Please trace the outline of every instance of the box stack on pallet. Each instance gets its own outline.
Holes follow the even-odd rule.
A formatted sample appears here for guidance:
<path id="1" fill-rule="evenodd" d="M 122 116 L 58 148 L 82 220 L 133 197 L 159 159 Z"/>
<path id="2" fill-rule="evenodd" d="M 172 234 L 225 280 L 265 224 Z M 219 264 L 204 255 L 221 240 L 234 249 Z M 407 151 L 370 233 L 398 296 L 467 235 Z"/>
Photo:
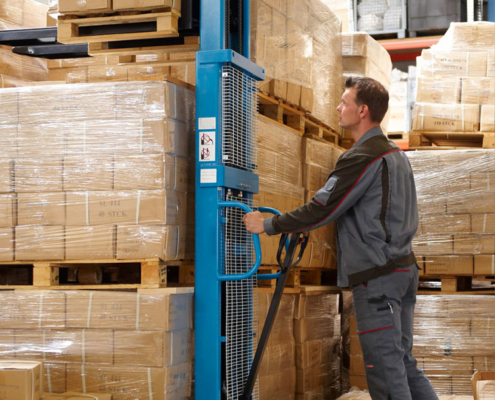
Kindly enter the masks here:
<path id="1" fill-rule="evenodd" d="M 12 53 L 11 48 L 6 46 L 0 46 L 0 88 L 16 87 L 29 85 L 34 81 L 44 81 L 48 80 L 48 72 L 45 60 L 19 55 Z M 3 0 L 0 4 L 0 30 L 9 29 L 20 29 L 46 26 L 46 17 L 47 7 L 36 1 L 30 0 Z"/>
<path id="2" fill-rule="evenodd" d="M 392 62 L 389 54 L 379 43 L 366 33 L 357 32 L 359 33 L 348 33 L 342 34 L 342 48 L 343 78 L 342 91 L 344 88 L 344 84 L 346 79 L 351 76 L 365 76 L 370 77 L 378 81 L 388 90 L 390 89 L 392 76 Z M 346 149 L 352 145 L 352 139 L 349 133 L 343 130 L 342 137 L 343 135 Z M 387 131 L 388 123 L 390 111 L 385 116 L 381 126 L 385 134 Z"/>
<path id="3" fill-rule="evenodd" d="M 349 0 L 324 0 L 324 2 L 339 18 L 342 22 L 342 32 L 348 32 L 352 31 L 353 19 L 353 11 L 352 2 Z"/>
<path id="4" fill-rule="evenodd" d="M 5 89 L 0 92 L 2 144 L 2 210 L 3 216 L 1 259 L 6 264 L 16 262 L 35 265 L 33 273 L 35 286 L 58 285 L 58 275 L 50 263 L 35 264 L 41 261 L 76 260 L 80 262 L 153 259 L 165 261 L 191 259 L 193 252 L 193 199 L 191 147 L 194 134 L 194 93 L 179 86 L 166 82 L 116 83 L 42 86 L 27 88 Z M 157 280 L 163 272 L 156 263 L 154 273 Z M 155 283 L 167 284 L 162 280 Z"/>
<path id="5" fill-rule="evenodd" d="M 422 55 L 418 60 L 418 74 L 416 102 L 413 115 L 413 124 L 410 136 L 410 148 L 415 148 L 434 145 L 456 147 L 478 147 L 491 148 L 495 147 L 495 51 L 493 47 L 493 38 L 495 34 L 495 22 L 476 22 L 474 23 L 452 23 L 448 31 L 438 44 L 427 50 L 423 50 Z"/>
<path id="6" fill-rule="evenodd" d="M 472 384 L 471 379 L 475 371 L 493 371 L 495 364 L 495 353 L 492 346 L 494 330 L 493 326 L 490 322 L 494 319 L 493 302 L 493 296 L 470 296 L 462 295 L 440 296 L 418 295 L 415 311 L 414 338 L 414 347 L 413 352 L 418 362 L 418 366 L 424 370 L 436 391 L 440 395 L 472 395 Z M 364 365 L 355 320 L 352 318 L 351 329 L 351 372 L 354 376 L 351 380 L 355 386 L 361 389 L 366 389 L 366 381 L 364 375 Z"/>
<path id="7" fill-rule="evenodd" d="M 3 367 L 17 368 L 15 363 L 31 361 L 41 363 L 41 392 L 48 394 L 71 392 L 89 395 L 94 392 L 95 399 L 125 400 L 151 398 L 161 400 L 190 398 L 192 393 L 193 334 L 193 300 L 192 289 L 161 289 L 157 290 L 142 290 L 137 293 L 94 291 L 72 291 L 64 292 L 42 291 L 26 291 L 4 292 L 0 294 L 0 300 L 4 306 L 0 316 L 0 326 L 2 330 L 2 343 L 0 355 Z M 12 399 L 36 398 L 31 396 L 22 397 L 10 392 Z M 23 385 L 16 385 L 22 391 Z"/>
<path id="8" fill-rule="evenodd" d="M 447 150 L 412 152 L 407 153 L 414 173 L 417 187 L 420 225 L 413 243 L 414 252 L 424 264 L 425 270 L 420 272 L 427 277 L 442 278 L 442 291 L 456 291 L 469 288 L 461 287 L 464 275 L 469 282 L 472 276 L 487 276 L 494 275 L 493 262 L 495 255 L 495 201 L 493 180 L 495 179 L 495 150 L 472 149 L 474 150 Z"/>

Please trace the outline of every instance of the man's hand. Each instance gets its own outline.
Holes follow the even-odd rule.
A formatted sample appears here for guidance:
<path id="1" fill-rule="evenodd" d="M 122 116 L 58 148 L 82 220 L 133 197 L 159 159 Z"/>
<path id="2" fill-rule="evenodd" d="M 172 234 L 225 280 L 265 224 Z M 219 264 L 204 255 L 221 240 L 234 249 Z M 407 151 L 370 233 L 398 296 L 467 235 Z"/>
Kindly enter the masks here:
<path id="1" fill-rule="evenodd" d="M 243 222 L 245 225 L 248 232 L 256 234 L 260 234 L 265 232 L 263 222 L 264 224 L 264 218 L 260 212 L 256 211 L 257 212 L 252 212 L 245 214 L 243 218 Z"/>

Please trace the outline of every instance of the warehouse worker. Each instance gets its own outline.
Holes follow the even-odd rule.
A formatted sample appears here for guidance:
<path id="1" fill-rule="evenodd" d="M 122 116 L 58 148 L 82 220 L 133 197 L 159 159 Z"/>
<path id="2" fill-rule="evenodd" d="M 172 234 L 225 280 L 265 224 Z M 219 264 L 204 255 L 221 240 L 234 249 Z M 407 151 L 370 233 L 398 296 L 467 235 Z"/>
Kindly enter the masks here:
<path id="1" fill-rule="evenodd" d="M 378 82 L 370 78 L 352 77 L 346 81 L 341 103 L 338 107 L 340 126 L 349 131 L 356 143 L 351 149 L 341 155 L 325 186 L 318 191 L 310 202 L 288 213 L 264 219 L 261 213 L 253 212 L 245 215 L 243 220 L 249 232 L 259 234 L 265 232 L 269 235 L 315 229 L 332 221 L 336 221 L 338 234 L 338 284 L 342 287 L 351 287 L 359 336 L 365 363 L 368 386 L 373 400 L 438 400 L 429 380 L 419 368 L 412 354 L 413 340 L 413 317 L 418 281 L 418 268 L 411 243 L 418 227 L 417 197 L 413 175 L 407 156 L 383 134 L 380 124 L 388 108 L 389 95 L 386 89 Z"/>

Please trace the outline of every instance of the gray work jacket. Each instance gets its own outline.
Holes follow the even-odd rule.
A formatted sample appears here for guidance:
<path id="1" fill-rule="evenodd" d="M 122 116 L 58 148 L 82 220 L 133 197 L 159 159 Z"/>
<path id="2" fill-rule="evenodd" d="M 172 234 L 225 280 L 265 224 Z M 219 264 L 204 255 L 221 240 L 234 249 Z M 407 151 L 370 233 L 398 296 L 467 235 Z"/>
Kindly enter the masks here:
<path id="1" fill-rule="evenodd" d="M 338 285 L 342 287 L 352 286 L 392 272 L 395 268 L 410 266 L 416 262 L 411 243 L 418 227 L 417 197 L 413 174 L 408 158 L 398 146 L 387 138 L 379 127 L 375 127 L 364 134 L 353 147 L 341 155 L 334 170 L 330 175 L 324 187 L 317 192 L 311 201 L 291 212 L 265 219 L 264 226 L 265 232 L 270 235 L 286 232 L 292 232 L 312 230 L 336 220 L 338 236 Z"/>

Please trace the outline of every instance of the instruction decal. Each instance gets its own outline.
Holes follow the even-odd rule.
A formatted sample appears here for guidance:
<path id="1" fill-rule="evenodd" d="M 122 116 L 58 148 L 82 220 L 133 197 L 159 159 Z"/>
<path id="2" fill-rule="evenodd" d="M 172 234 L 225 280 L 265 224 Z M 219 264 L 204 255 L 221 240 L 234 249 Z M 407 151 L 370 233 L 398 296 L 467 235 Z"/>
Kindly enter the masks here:
<path id="1" fill-rule="evenodd" d="M 200 143 L 199 150 L 199 161 L 206 162 L 213 162 L 216 160 L 215 153 L 216 131 L 199 131 L 199 139 Z"/>
<path id="2" fill-rule="evenodd" d="M 217 183 L 217 170 L 215 169 L 201 169 L 200 172 L 200 183 Z"/>

